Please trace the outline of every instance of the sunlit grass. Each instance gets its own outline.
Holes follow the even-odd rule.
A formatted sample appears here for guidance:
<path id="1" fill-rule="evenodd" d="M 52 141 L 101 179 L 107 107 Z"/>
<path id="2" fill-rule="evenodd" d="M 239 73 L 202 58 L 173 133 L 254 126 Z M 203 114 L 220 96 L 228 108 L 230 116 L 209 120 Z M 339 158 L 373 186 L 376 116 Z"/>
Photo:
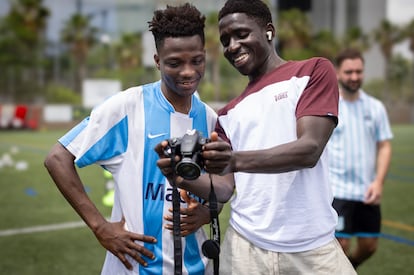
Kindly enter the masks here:
<path id="1" fill-rule="evenodd" d="M 0 232 L 7 230 L 62 223 L 80 221 L 78 216 L 64 199 L 51 180 L 43 166 L 43 160 L 49 149 L 64 132 L 60 131 L 41 131 L 37 132 L 19 131 L 0 131 L 0 162 L 4 155 L 8 153 L 14 162 L 27 162 L 27 170 L 16 170 L 15 166 L 0 168 L 0 221 Z M 383 225 L 382 230 L 384 234 L 401 238 L 404 242 L 381 238 L 378 252 L 359 269 L 358 273 L 364 275 L 397 275 L 411 274 L 414 269 L 414 246 L 408 242 L 414 242 L 414 230 L 410 230 L 414 225 L 414 202 L 413 198 L 414 190 L 414 126 L 393 126 L 394 137 L 393 142 L 393 157 L 390 172 L 385 186 L 382 208 L 384 220 L 392 222 Z M 89 229 L 84 227 L 70 229 L 5 236 L 0 236 L 0 274 L 60 274 L 99 274 L 104 258 L 105 252 Z M 102 205 L 101 200 L 105 190 L 103 176 L 99 167 L 93 166 L 78 170 L 87 185 L 88 193 L 105 215 L 109 217 L 110 209 Z M 227 204 L 220 216 L 221 231 L 223 236 L 228 225 L 229 209 Z"/>

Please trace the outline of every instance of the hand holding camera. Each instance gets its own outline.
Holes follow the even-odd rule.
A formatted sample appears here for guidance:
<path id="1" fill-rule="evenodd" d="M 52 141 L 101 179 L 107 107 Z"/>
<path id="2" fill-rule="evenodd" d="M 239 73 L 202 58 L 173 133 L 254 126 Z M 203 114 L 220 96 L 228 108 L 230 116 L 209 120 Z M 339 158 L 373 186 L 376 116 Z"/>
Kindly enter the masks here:
<path id="1" fill-rule="evenodd" d="M 203 170 L 213 174 L 222 174 L 225 169 L 227 170 L 230 163 L 232 154 L 231 147 L 228 143 L 219 139 L 217 133 L 213 132 L 210 138 L 204 138 L 198 130 L 190 130 L 182 137 L 177 137 L 166 140 L 157 145 L 155 150 L 160 157 L 157 164 L 165 176 L 171 179 L 173 175 L 178 184 L 184 179 L 191 180 L 197 179 Z M 180 177 L 183 179 L 176 179 Z"/>
<path id="2" fill-rule="evenodd" d="M 174 162 L 176 156 L 180 156 L 180 160 L 176 163 L 172 163 L 173 168 L 175 173 L 183 178 L 188 180 L 192 180 L 196 179 L 200 176 L 201 172 L 204 168 L 204 161 L 202 156 L 202 152 L 203 146 L 211 140 L 202 137 L 200 132 L 195 130 L 191 130 L 186 133 L 183 137 L 179 138 L 173 138 L 168 140 L 168 145 L 164 149 L 164 153 L 171 158 L 173 162 Z"/>

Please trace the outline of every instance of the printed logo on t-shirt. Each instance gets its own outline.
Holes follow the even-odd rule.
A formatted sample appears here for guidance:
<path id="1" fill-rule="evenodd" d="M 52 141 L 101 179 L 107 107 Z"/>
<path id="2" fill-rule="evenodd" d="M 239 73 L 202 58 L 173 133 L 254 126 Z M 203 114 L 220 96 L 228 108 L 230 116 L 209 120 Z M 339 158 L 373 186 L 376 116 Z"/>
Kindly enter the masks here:
<path id="1" fill-rule="evenodd" d="M 274 96 L 274 98 L 276 102 L 282 99 L 284 99 L 288 97 L 288 92 L 286 91 L 281 93 L 280 93 Z"/>

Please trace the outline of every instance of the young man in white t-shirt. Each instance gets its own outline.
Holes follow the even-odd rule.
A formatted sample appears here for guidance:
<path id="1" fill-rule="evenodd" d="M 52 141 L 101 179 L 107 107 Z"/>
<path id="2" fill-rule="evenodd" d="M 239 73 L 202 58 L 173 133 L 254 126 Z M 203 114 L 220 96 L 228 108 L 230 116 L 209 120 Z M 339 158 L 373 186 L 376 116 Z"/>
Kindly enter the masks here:
<path id="1" fill-rule="evenodd" d="M 276 54 L 273 41 L 276 33 L 269 8 L 260 0 L 228 0 L 219 13 L 219 31 L 225 57 L 239 72 L 249 78 L 249 83 L 244 91 L 220 110 L 216 130 L 221 138 L 231 144 L 233 152 L 227 171 L 232 173 L 219 177 L 213 177 L 214 186 L 219 199 L 226 202 L 234 192 L 230 201 L 231 211 L 229 226 L 221 248 L 220 261 L 220 274 L 267 274 L 326 274 L 356 274 L 334 235 L 338 216 L 332 206 L 333 197 L 328 179 L 328 162 L 325 147 L 337 123 L 339 94 L 334 68 L 328 60 L 321 58 L 313 58 L 301 61 L 285 61 Z M 208 179 L 201 177 L 194 182 L 175 179 L 180 186 L 206 198 L 208 191 Z M 157 162 L 160 167 L 168 167 L 168 159 L 162 158 Z M 159 146 L 158 152 L 163 155 Z"/>

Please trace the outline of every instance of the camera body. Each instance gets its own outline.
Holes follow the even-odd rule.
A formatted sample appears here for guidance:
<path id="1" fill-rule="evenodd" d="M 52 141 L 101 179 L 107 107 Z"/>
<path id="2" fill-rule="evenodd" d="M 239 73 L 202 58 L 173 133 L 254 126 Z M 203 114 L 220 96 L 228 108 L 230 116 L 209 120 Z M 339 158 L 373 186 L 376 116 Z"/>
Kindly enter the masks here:
<path id="1" fill-rule="evenodd" d="M 180 138 L 172 138 L 168 140 L 168 146 L 164 149 L 164 153 L 168 156 L 175 158 L 175 156 L 179 156 L 182 158 L 175 165 L 174 169 L 175 169 L 176 174 L 188 180 L 192 180 L 197 179 L 200 175 L 204 165 L 204 162 L 202 156 L 202 149 L 203 145 L 209 142 L 210 140 L 206 138 L 202 137 L 201 133 L 196 130 L 187 131 L 185 135 Z"/>

